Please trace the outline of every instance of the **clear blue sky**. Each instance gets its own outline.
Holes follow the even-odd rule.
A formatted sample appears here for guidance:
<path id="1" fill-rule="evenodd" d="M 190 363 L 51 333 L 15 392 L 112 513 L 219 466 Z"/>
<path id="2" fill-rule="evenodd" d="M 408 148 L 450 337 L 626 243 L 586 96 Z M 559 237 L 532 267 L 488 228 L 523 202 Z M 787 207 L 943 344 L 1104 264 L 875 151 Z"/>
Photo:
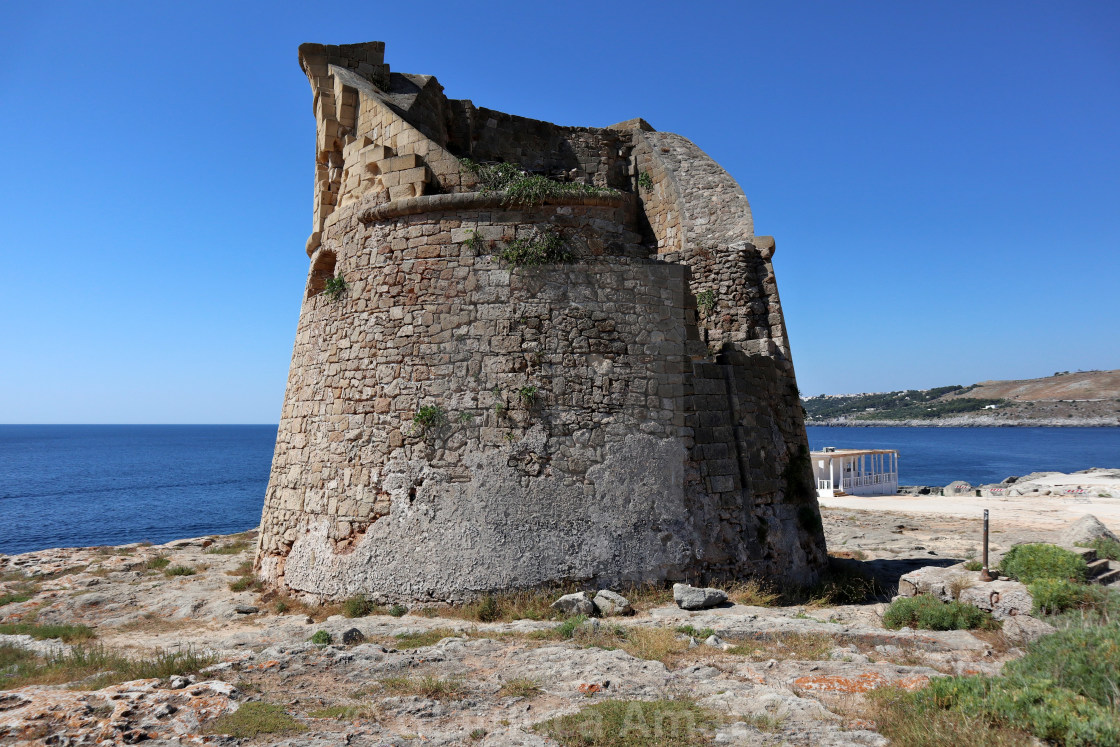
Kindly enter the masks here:
<path id="1" fill-rule="evenodd" d="M 461 3 L 168 3 L 148 2 L 6 3 L 0 13 L 0 220 L 6 284 L 0 299 L 0 423 L 277 422 L 307 267 L 303 246 L 311 226 L 314 126 L 309 88 L 296 61 L 298 43 L 384 40 L 393 70 L 436 75 L 450 97 L 563 124 L 602 126 L 637 116 L 692 139 L 739 179 L 752 204 L 757 232 L 777 237 L 775 263 L 802 392 L 813 394 L 923 387 L 1120 365 L 1120 4 L 1113 2 L 1027 2 Z"/>

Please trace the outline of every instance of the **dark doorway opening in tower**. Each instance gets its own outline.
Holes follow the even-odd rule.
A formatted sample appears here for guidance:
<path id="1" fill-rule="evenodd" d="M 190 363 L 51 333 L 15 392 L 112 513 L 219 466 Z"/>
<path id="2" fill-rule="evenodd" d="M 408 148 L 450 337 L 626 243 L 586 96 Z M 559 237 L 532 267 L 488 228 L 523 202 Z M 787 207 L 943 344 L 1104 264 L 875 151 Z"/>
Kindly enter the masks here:
<path id="1" fill-rule="evenodd" d="M 334 253 L 320 249 L 314 256 L 308 282 L 307 297 L 310 298 L 321 293 L 325 290 L 328 281 L 334 278 L 335 274 L 336 257 Z"/>

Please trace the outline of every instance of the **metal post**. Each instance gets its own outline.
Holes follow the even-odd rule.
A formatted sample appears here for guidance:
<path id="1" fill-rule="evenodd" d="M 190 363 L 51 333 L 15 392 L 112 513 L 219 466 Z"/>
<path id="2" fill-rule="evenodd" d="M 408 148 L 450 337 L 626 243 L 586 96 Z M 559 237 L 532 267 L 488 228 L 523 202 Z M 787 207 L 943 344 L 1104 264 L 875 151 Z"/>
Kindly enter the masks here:
<path id="1" fill-rule="evenodd" d="M 983 563 L 979 578 L 983 582 L 988 582 L 996 580 L 989 572 L 989 511 L 985 508 L 983 518 Z"/>

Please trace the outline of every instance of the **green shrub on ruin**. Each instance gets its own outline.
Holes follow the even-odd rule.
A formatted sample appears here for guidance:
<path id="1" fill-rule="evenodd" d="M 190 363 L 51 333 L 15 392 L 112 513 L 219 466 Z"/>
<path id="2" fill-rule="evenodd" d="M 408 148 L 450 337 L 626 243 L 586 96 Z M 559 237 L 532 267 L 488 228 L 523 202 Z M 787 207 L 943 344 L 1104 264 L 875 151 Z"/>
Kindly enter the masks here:
<path id="1" fill-rule="evenodd" d="M 1087 564 L 1080 555 L 1051 544 L 1035 543 L 1013 546 L 1000 563 L 1000 573 L 1026 584 L 1042 579 L 1061 579 L 1077 581 L 1084 581 L 1087 574 Z"/>
<path id="2" fill-rule="evenodd" d="M 432 431 L 437 430 L 448 423 L 447 413 L 438 405 L 426 405 L 419 408 L 413 417 L 415 435 L 423 436 Z"/>
<path id="3" fill-rule="evenodd" d="M 995 629 L 1000 627 L 999 623 L 993 619 L 989 613 L 974 606 L 953 601 L 945 603 L 934 597 L 926 595 L 920 595 L 915 597 L 899 597 L 890 604 L 883 616 L 883 625 L 889 629 L 898 629 L 905 626 L 916 629 L 939 630 L 978 629 Z"/>
<path id="4" fill-rule="evenodd" d="M 567 263 L 573 261 L 574 255 L 569 249 L 559 232 L 551 230 L 544 230 L 534 238 L 515 239 L 509 242 L 502 249 L 499 256 L 505 262 L 515 267 L 526 267 L 560 263 Z"/>
<path id="5" fill-rule="evenodd" d="M 350 287 L 341 273 L 327 280 L 323 292 L 326 297 L 332 301 L 338 301 L 345 295 Z"/>
<path id="6" fill-rule="evenodd" d="M 401 604 L 393 604 L 388 611 L 388 615 L 395 617 L 401 617 L 408 613 L 408 608 Z"/>
<path id="7" fill-rule="evenodd" d="M 648 171 L 643 171 L 639 173 L 637 181 L 640 189 L 646 191 L 652 191 L 654 187 L 654 182 Z"/>
<path id="8" fill-rule="evenodd" d="M 714 292 L 710 289 L 705 289 L 696 294 L 697 309 L 703 317 L 707 317 L 716 306 L 716 297 Z"/>
<path id="9" fill-rule="evenodd" d="M 471 230 L 467 232 L 467 238 L 463 241 L 463 245 L 470 249 L 472 253 L 476 255 L 481 254 L 485 246 L 485 241 L 476 230 Z"/>
<path id="10" fill-rule="evenodd" d="M 542 175 L 528 173 L 518 165 L 508 163 L 480 164 L 468 158 L 462 158 L 460 162 L 461 167 L 476 176 L 480 191 L 484 194 L 499 193 L 504 195 L 504 203 L 508 205 L 528 206 L 541 204 L 550 198 L 570 196 L 605 196 L 618 194 L 617 190 L 578 182 L 561 182 L 552 180 Z"/>

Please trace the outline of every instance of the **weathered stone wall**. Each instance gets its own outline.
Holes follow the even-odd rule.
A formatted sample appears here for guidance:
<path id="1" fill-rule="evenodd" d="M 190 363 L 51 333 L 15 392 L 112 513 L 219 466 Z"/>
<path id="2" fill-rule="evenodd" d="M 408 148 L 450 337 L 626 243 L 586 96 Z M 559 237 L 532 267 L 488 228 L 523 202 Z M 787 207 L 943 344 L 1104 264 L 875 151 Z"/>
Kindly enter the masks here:
<path id="1" fill-rule="evenodd" d="M 391 74 L 373 64 L 363 76 L 334 62 L 360 57 L 350 49 L 305 45 L 300 58 L 314 89 L 317 132 L 316 224 L 308 246 L 311 262 L 264 512 L 258 562 L 262 577 L 297 593 L 328 599 L 363 592 L 382 600 L 462 599 L 487 591 L 574 579 L 603 586 L 666 580 L 708 581 L 754 575 L 795 582 L 810 582 L 824 562 L 824 543 L 808 466 L 805 434 L 771 266 L 772 240 L 754 236 L 747 201 L 731 178 L 687 140 L 625 123 L 606 130 L 558 127 L 446 100 L 433 77 Z M 555 198 L 534 206 L 509 206 L 500 194 L 475 193 L 473 177 L 456 163 L 467 142 L 474 156 L 503 160 L 621 189 L 614 195 Z M 563 237 L 573 261 L 513 269 L 499 258 L 504 245 L 554 232 Z M 323 291 L 331 277 L 344 276 L 349 287 L 339 299 Z M 634 189 L 641 171 L 655 173 L 655 191 Z M 707 290 L 717 301 L 698 312 L 697 295 Z"/>

